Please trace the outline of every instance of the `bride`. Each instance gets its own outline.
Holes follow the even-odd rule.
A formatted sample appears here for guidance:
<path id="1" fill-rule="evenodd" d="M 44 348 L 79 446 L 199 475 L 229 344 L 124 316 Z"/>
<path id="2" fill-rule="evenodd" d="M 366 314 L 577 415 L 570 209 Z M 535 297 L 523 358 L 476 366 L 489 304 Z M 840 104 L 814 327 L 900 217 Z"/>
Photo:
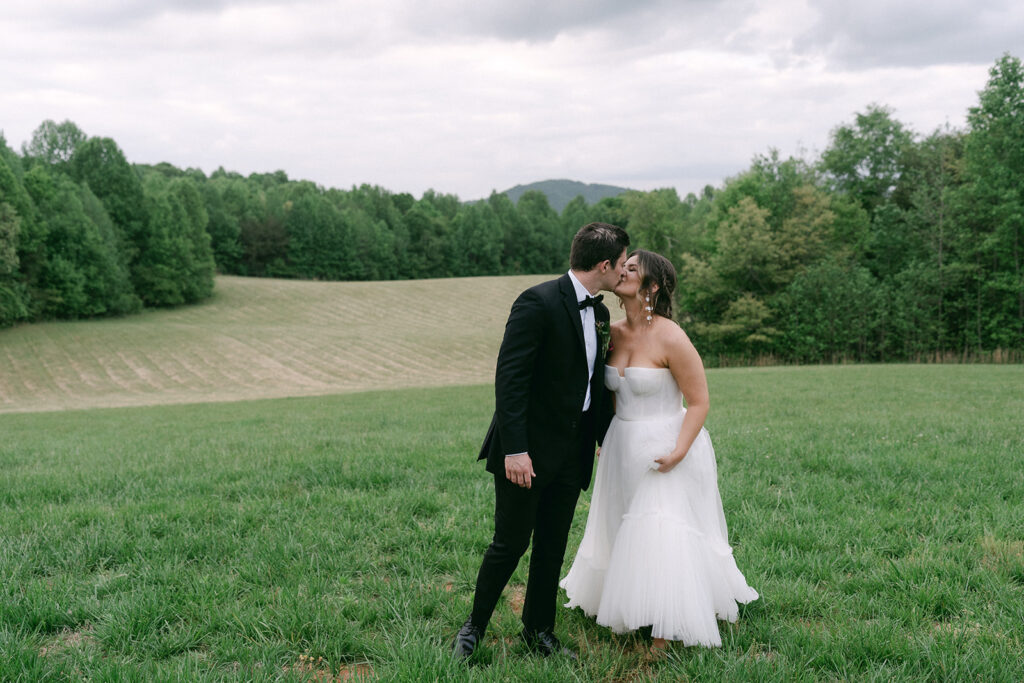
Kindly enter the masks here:
<path id="1" fill-rule="evenodd" d="M 671 262 L 657 254 L 639 249 L 628 257 L 625 276 L 615 289 L 627 316 L 611 326 L 611 346 L 604 371 L 606 386 L 615 393 L 616 413 L 603 442 L 584 536 L 568 574 L 560 583 L 569 597 L 568 607 L 576 606 L 618 634 L 650 625 L 654 648 L 665 648 L 668 640 L 682 641 L 686 645 L 721 646 L 717 620 L 737 621 L 739 605 L 759 598 L 737 567 L 728 543 L 726 524 L 718 488 L 715 455 L 704 423 L 709 407 L 707 383 L 701 358 L 683 330 L 672 320 L 672 296 L 677 279 Z"/>

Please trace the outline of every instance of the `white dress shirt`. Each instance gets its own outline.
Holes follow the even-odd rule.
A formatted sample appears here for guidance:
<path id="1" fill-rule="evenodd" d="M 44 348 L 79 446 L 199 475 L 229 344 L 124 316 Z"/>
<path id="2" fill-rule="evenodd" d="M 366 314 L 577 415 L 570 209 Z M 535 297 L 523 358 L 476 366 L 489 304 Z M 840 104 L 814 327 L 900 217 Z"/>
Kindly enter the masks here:
<path id="1" fill-rule="evenodd" d="M 596 323 L 593 305 L 580 310 L 588 367 L 588 383 L 584 403 L 582 408 L 583 412 L 589 409 L 591 401 L 590 381 L 593 376 L 596 360 L 597 344 Z M 581 302 L 587 297 L 592 295 L 579 281 L 570 269 L 568 274 L 576 292 L 577 302 Z"/>

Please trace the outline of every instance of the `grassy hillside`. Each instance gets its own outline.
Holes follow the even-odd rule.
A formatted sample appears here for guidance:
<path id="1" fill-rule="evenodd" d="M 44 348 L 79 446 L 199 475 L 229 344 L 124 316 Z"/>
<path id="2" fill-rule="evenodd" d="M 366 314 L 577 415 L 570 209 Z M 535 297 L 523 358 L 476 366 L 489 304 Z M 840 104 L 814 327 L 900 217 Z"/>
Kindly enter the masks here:
<path id="1" fill-rule="evenodd" d="M 0 331 L 0 412 L 211 401 L 327 394 L 366 389 L 484 383 L 492 380 L 495 359 L 509 307 L 519 292 L 547 275 L 364 283 L 313 282 L 232 277 L 218 277 L 215 296 L 204 304 L 119 319 L 35 324 Z"/>

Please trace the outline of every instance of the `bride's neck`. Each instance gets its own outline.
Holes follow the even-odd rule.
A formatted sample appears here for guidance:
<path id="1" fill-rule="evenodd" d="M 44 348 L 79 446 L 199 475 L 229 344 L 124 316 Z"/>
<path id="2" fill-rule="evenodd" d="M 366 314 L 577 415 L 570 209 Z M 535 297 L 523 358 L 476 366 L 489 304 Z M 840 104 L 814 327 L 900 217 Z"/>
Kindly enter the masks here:
<path id="1" fill-rule="evenodd" d="M 641 299 L 635 298 L 631 298 L 627 300 L 623 300 L 623 308 L 625 312 L 626 324 L 631 329 L 646 328 L 648 324 L 646 317 L 648 313 L 645 309 L 645 302 Z"/>

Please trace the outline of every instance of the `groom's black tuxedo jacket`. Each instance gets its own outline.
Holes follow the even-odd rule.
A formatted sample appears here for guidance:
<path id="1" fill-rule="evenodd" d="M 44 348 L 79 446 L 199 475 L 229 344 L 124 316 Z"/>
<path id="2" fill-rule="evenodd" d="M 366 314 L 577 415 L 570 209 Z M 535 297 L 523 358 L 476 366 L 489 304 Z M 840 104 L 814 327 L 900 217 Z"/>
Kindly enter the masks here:
<path id="1" fill-rule="evenodd" d="M 496 410 L 478 458 L 487 459 L 487 471 L 503 475 L 505 455 L 529 452 L 539 483 L 550 481 L 567 463 L 566 458 L 579 458 L 580 488 L 587 489 L 592 475 L 595 445 L 602 440 L 613 412 L 610 398 L 604 384 L 604 357 L 601 347 L 601 334 L 597 335 L 598 346 L 591 386 L 590 420 L 580 419 L 589 377 L 581 318 L 574 288 L 566 273 L 558 279 L 542 283 L 523 292 L 512 306 L 498 356 L 495 377 Z M 609 310 L 600 302 L 594 306 L 595 322 L 609 324 Z"/>

